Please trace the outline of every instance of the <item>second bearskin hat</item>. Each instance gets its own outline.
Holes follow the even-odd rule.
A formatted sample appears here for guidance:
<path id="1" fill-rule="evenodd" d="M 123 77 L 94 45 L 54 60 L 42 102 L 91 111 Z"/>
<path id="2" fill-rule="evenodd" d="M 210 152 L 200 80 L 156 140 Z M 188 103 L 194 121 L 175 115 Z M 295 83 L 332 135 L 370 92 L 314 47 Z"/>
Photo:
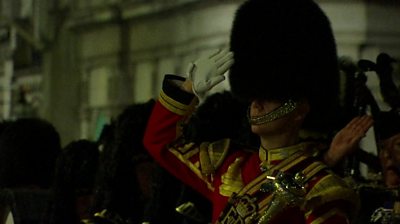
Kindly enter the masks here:
<path id="1" fill-rule="evenodd" d="M 234 54 L 234 63 L 230 71 L 229 80 L 233 94 L 245 100 L 258 99 L 283 100 L 290 99 L 296 100 L 303 98 L 308 99 L 311 106 L 311 111 L 305 122 L 306 128 L 313 129 L 317 131 L 324 129 L 332 119 L 330 115 L 336 108 L 337 102 L 339 77 L 336 46 L 329 20 L 319 6 L 311 0 L 248 0 L 240 6 L 235 15 L 231 32 L 230 47 Z"/>
<path id="2" fill-rule="evenodd" d="M 385 140 L 390 138 L 396 135 L 400 134 L 400 117 L 399 113 L 395 110 L 390 110 L 392 111 L 385 111 L 379 112 L 377 116 L 373 118 L 376 120 L 375 125 L 376 131 L 380 140 Z"/>

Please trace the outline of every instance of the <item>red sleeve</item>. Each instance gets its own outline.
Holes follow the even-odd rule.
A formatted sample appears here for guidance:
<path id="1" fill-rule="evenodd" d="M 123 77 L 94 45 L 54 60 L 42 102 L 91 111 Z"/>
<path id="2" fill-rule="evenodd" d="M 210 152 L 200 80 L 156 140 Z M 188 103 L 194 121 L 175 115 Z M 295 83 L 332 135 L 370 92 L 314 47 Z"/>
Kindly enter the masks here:
<path id="1" fill-rule="evenodd" d="M 190 113 L 194 109 L 190 102 L 193 102 L 194 95 L 182 91 L 172 84 L 171 81 L 184 81 L 178 77 L 172 76 L 166 76 L 160 96 L 154 107 L 148 122 L 144 137 L 144 144 L 146 148 L 158 163 L 183 182 L 191 186 L 206 197 L 210 198 L 213 190 L 212 186 L 201 175 L 201 173 L 193 171 L 193 161 L 188 160 L 187 162 L 183 159 L 175 154 L 169 149 L 169 145 L 176 140 L 179 134 L 179 125 Z"/>

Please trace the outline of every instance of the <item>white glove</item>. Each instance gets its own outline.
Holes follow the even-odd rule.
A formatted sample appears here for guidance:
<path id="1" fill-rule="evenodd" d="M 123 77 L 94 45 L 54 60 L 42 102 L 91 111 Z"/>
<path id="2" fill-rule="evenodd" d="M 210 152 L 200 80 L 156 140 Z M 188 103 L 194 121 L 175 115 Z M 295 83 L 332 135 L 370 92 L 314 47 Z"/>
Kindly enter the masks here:
<path id="1" fill-rule="evenodd" d="M 233 53 L 225 49 L 223 51 L 219 50 L 208 56 L 200 58 L 194 62 L 189 65 L 188 73 L 189 79 L 193 82 L 192 87 L 194 94 L 198 97 L 200 102 L 205 98 L 207 92 L 213 87 L 224 80 L 225 80 L 224 73 L 230 68 L 233 63 Z"/>

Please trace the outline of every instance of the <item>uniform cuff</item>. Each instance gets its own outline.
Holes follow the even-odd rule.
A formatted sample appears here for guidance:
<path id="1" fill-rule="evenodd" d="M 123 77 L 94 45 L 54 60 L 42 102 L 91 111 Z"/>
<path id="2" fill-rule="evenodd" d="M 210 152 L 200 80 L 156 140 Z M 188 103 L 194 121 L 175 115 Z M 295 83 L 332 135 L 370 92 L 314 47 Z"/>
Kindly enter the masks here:
<path id="1" fill-rule="evenodd" d="M 174 75 L 165 75 L 163 83 L 162 91 L 161 92 L 159 98 L 160 103 L 165 107 L 176 114 L 183 115 L 191 108 L 191 104 L 196 95 L 182 90 L 179 86 L 180 82 L 185 81 L 185 78 L 180 76 Z"/>

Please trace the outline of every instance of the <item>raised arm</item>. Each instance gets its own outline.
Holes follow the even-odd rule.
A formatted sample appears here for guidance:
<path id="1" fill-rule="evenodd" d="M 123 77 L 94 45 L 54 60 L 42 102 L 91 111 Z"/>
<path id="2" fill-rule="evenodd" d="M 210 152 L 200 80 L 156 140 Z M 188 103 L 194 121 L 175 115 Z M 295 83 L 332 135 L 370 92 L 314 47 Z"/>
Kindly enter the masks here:
<path id="1" fill-rule="evenodd" d="M 365 137 L 367 131 L 372 127 L 373 123 L 373 118 L 368 115 L 359 116 L 354 118 L 342 129 L 336 134 L 332 141 L 329 149 L 324 155 L 324 161 L 327 165 L 332 167 L 340 161 L 346 156 L 353 153 L 359 148 L 359 144 L 361 139 Z"/>
<path id="2" fill-rule="evenodd" d="M 198 160 L 198 147 L 192 144 L 189 144 L 181 138 L 181 126 L 193 112 L 199 100 L 202 100 L 210 89 L 225 79 L 223 74 L 227 71 L 232 63 L 232 53 L 225 51 L 218 51 L 217 53 L 201 58 L 195 62 L 190 64 L 188 78 L 172 75 L 166 75 L 164 79 L 162 90 L 151 115 L 148 123 L 144 138 L 144 145 L 152 156 L 166 169 L 181 180 L 197 189 L 202 193 L 207 195 L 208 189 L 212 189 L 211 185 L 202 175 L 199 167 L 195 165 Z"/>

